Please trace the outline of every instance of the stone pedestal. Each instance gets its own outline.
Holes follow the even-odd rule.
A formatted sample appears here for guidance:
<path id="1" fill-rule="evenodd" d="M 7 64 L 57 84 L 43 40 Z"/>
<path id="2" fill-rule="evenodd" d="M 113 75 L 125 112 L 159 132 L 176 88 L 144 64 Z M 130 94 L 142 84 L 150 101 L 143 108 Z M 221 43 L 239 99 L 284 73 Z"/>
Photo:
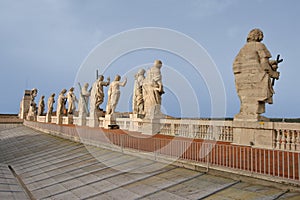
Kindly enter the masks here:
<path id="1" fill-rule="evenodd" d="M 76 125 L 81 126 L 85 126 L 87 121 L 85 116 L 79 116 L 76 121 L 77 121 Z"/>
<path id="2" fill-rule="evenodd" d="M 31 96 L 31 90 L 25 90 L 24 95 L 20 104 L 20 108 L 19 117 L 21 119 L 26 119 L 29 109 L 30 105 L 31 98 L 30 94 Z"/>
<path id="3" fill-rule="evenodd" d="M 156 119 L 143 119 L 142 122 L 143 120 L 142 133 L 145 134 L 150 135 L 154 135 L 158 133 L 160 133 L 161 128 L 160 119 L 158 118 Z"/>
<path id="4" fill-rule="evenodd" d="M 31 114 L 31 116 L 27 115 L 26 120 L 31 121 L 36 121 L 36 116 L 32 116 Z"/>
<path id="5" fill-rule="evenodd" d="M 233 143 L 231 144 L 240 145 L 251 146 L 261 148 L 272 148 L 272 140 L 274 131 L 274 127 L 273 122 L 260 122 L 238 121 L 234 121 L 233 124 Z"/>
<path id="6" fill-rule="evenodd" d="M 63 116 L 61 115 L 57 115 L 56 124 L 62 124 L 63 122 Z"/>
<path id="7" fill-rule="evenodd" d="M 143 121 L 141 117 L 137 114 L 130 114 L 130 122 L 129 131 L 142 131 L 140 130 L 141 128 L 139 127 L 139 123 L 141 123 Z"/>
<path id="8" fill-rule="evenodd" d="M 51 115 L 47 114 L 46 117 L 45 122 L 47 123 L 51 123 Z"/>
<path id="9" fill-rule="evenodd" d="M 62 120 L 62 123 L 65 124 L 73 124 L 73 115 L 67 115 L 69 116 L 64 116 Z"/>
<path id="10" fill-rule="evenodd" d="M 87 126 L 92 127 L 99 127 L 99 118 L 103 116 L 104 116 L 104 112 L 99 110 L 98 110 L 94 112 L 92 112 L 90 113 L 90 117 L 85 118 L 87 119 L 86 125 L 87 123 Z"/>
<path id="11" fill-rule="evenodd" d="M 117 125 L 116 122 L 117 115 L 115 114 L 108 114 L 110 115 L 105 115 L 105 118 L 103 120 L 103 126 L 105 129 L 109 129 L 111 125 Z"/>

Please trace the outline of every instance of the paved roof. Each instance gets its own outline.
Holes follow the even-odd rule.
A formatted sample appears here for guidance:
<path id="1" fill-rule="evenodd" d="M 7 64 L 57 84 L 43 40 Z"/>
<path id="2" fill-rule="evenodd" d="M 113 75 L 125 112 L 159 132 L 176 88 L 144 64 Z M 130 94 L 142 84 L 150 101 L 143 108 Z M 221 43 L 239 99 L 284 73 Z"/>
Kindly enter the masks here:
<path id="1" fill-rule="evenodd" d="M 153 160 L 137 157 L 97 147 L 84 145 L 53 136 L 22 126 L 6 126 L 0 128 L 0 199 L 124 199 L 219 199 L 299 199 L 300 193 L 296 192 L 289 192 L 285 190 L 249 182 L 241 182 L 228 178 L 212 175 L 164 164 Z"/>

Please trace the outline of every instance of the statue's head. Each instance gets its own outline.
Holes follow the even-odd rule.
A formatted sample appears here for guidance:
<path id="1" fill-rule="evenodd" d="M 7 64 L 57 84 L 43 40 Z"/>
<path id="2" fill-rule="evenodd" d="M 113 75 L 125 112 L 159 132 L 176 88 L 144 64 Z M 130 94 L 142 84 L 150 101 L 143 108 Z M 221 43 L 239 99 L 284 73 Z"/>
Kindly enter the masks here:
<path id="1" fill-rule="evenodd" d="M 138 75 L 144 75 L 145 74 L 145 70 L 143 69 L 141 69 L 138 71 Z"/>
<path id="2" fill-rule="evenodd" d="M 115 81 L 120 81 L 121 77 L 120 75 L 116 75 L 115 77 Z"/>
<path id="3" fill-rule="evenodd" d="M 41 99 L 44 99 L 45 98 L 44 94 L 42 97 L 41 95 Z"/>
<path id="4" fill-rule="evenodd" d="M 249 33 L 247 37 L 247 42 L 255 41 L 256 42 L 260 42 L 262 41 L 264 36 L 262 31 L 260 29 L 256 28 L 257 29 L 252 29 Z"/>
<path id="5" fill-rule="evenodd" d="M 104 76 L 102 75 L 100 75 L 99 78 L 100 81 L 103 81 L 104 80 Z"/>
<path id="6" fill-rule="evenodd" d="M 67 91 L 65 88 L 61 91 L 61 94 L 65 94 Z"/>
<path id="7" fill-rule="evenodd" d="M 84 88 L 88 88 L 89 84 L 87 83 L 85 83 L 84 86 Z"/>
<path id="8" fill-rule="evenodd" d="M 69 91 L 73 92 L 74 91 L 74 87 L 71 87 Z"/>
<path id="9" fill-rule="evenodd" d="M 55 93 L 52 93 L 51 96 L 54 97 L 55 95 Z"/>
<path id="10" fill-rule="evenodd" d="M 154 62 L 154 66 L 158 68 L 161 68 L 162 66 L 162 61 L 158 60 L 155 60 Z"/>
<path id="11" fill-rule="evenodd" d="M 34 87 L 31 91 L 31 95 L 33 96 L 37 96 L 37 94 L 38 90 L 35 88 Z"/>

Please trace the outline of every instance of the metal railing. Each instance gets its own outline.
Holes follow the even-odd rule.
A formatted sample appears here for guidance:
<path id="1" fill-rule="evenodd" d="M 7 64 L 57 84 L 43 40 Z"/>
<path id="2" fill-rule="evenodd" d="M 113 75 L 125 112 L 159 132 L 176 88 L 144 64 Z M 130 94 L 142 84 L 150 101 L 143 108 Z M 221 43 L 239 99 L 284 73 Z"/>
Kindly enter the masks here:
<path id="1" fill-rule="evenodd" d="M 173 139 L 165 138 L 163 136 L 155 137 L 145 137 L 134 135 L 129 135 L 120 130 L 113 131 L 109 131 L 99 128 L 91 128 L 76 126 L 70 126 L 24 121 L 25 125 L 42 130 L 46 130 L 46 132 L 62 134 L 74 140 L 89 144 L 95 144 L 101 146 L 110 146 L 116 150 L 131 149 L 152 154 L 158 156 L 175 159 L 189 161 L 208 168 L 223 169 L 235 173 L 247 173 L 253 176 L 263 175 L 271 178 L 276 178 L 283 181 L 300 185 L 300 152 L 290 151 L 275 149 L 267 149 L 255 148 L 248 146 L 239 146 L 228 143 L 211 141 L 203 141 L 201 142 L 190 139 L 174 137 Z"/>

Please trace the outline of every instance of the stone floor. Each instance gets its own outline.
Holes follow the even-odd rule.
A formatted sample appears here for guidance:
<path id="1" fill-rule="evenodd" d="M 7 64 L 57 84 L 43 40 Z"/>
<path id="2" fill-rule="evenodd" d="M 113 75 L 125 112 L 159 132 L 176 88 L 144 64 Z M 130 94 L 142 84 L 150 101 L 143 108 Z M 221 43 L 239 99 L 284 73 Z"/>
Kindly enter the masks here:
<path id="1" fill-rule="evenodd" d="M 84 145 L 42 133 L 23 126 L 7 126 L 0 129 L 0 199 L 123 199 L 170 199 L 174 200 L 179 199 L 295 199 L 300 199 L 300 193 L 263 185 L 256 183 L 235 181 L 235 180 L 198 172 L 161 163 L 151 160 L 96 147 Z"/>

